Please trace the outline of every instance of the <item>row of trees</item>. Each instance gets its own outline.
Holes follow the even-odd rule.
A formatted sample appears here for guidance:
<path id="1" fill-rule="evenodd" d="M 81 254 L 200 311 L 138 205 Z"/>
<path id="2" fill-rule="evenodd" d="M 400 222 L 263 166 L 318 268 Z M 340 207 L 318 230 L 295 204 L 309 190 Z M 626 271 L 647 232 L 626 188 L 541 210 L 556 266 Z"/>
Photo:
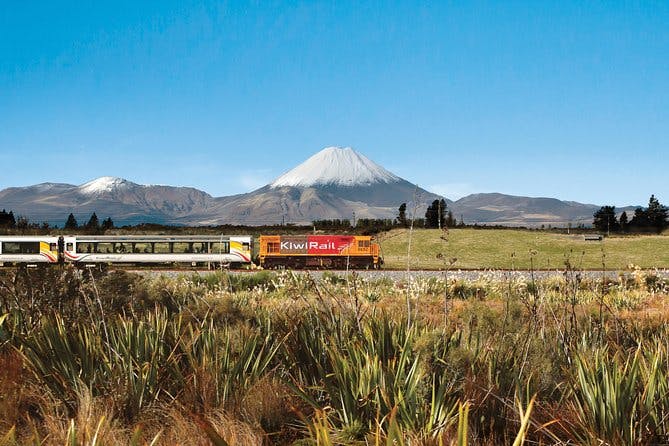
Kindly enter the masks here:
<path id="1" fill-rule="evenodd" d="M 50 226 L 48 222 L 38 223 L 31 223 L 27 218 L 20 216 L 17 219 L 14 215 L 13 211 L 7 212 L 4 208 L 0 213 L 0 229 L 5 229 L 3 230 L 12 229 L 24 230 L 31 229 L 49 229 Z"/>
<path id="2" fill-rule="evenodd" d="M 314 228 L 320 230 L 349 230 L 354 228 L 359 231 L 368 232 L 377 232 L 391 229 L 397 227 L 408 227 L 413 223 L 414 227 L 437 228 L 454 227 L 457 223 L 453 216 L 452 212 L 447 208 L 447 204 L 443 198 L 439 200 L 434 200 L 428 207 L 425 214 L 425 218 L 414 218 L 410 221 L 407 217 L 407 203 L 402 203 L 398 209 L 398 216 L 394 219 L 373 219 L 363 218 L 359 219 L 353 223 L 347 219 L 338 219 L 316 220 L 312 222 Z"/>
<path id="3" fill-rule="evenodd" d="M 636 208 L 631 220 L 625 211 L 618 217 L 614 206 L 604 206 L 594 213 L 593 227 L 602 232 L 655 232 L 659 233 L 669 227 L 669 208 L 661 204 L 655 196 L 651 195 L 647 208 Z"/>
<path id="4" fill-rule="evenodd" d="M 348 231 L 354 229 L 358 232 L 369 234 L 377 233 L 382 231 L 389 230 L 397 226 L 396 220 L 388 219 L 377 219 L 361 218 L 355 221 L 355 226 L 347 219 L 332 219 L 316 220 L 311 223 L 315 230 L 332 231 Z"/>
<path id="5" fill-rule="evenodd" d="M 447 209 L 447 204 L 443 198 L 439 200 L 435 200 L 428 206 L 424 218 L 414 218 L 410 220 L 407 216 L 407 203 L 402 203 L 398 209 L 398 216 L 394 219 L 371 219 L 363 218 L 359 219 L 353 223 L 347 219 L 338 219 L 316 220 L 312 222 L 314 228 L 320 230 L 349 230 L 355 228 L 357 230 L 365 232 L 377 232 L 391 229 L 397 227 L 408 227 L 413 223 L 413 227 L 437 228 L 454 227 L 458 224 L 451 211 Z"/>
<path id="6" fill-rule="evenodd" d="M 82 229 L 93 234 L 101 233 L 107 230 L 114 228 L 114 224 L 110 216 L 100 223 L 99 219 L 94 211 L 86 224 L 82 226 L 79 226 L 77 220 L 71 212 L 69 215 L 64 226 L 64 230 L 73 230 Z"/>
<path id="7" fill-rule="evenodd" d="M 436 228 L 453 227 L 457 225 L 457 223 L 451 211 L 447 209 L 447 204 L 443 198 L 439 200 L 434 200 L 427 208 L 424 219 L 413 219 L 414 226 L 422 226 L 426 228 Z M 407 207 L 406 203 L 402 203 L 398 210 L 398 215 L 396 219 L 396 225 L 402 227 L 408 227 L 411 223 L 407 217 Z"/>
<path id="8" fill-rule="evenodd" d="M 79 226 L 78 222 L 72 213 L 70 213 L 63 228 L 66 230 L 84 230 L 93 234 L 98 234 L 110 229 L 114 228 L 114 221 L 109 217 L 101 222 L 94 211 L 87 223 L 83 226 Z M 30 229 L 40 229 L 47 230 L 51 228 L 48 222 L 38 223 L 31 223 L 27 218 L 23 217 L 16 218 L 11 210 L 8 213 L 4 208 L 0 213 L 0 229 L 17 229 L 21 230 Z"/>

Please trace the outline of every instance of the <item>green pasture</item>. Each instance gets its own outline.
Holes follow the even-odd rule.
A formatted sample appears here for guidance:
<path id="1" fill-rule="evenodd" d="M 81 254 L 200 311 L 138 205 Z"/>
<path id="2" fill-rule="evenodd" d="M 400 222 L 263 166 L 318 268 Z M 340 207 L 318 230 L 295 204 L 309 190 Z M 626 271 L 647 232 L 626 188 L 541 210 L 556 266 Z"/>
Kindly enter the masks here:
<path id="1" fill-rule="evenodd" d="M 541 231 L 506 229 L 451 229 L 446 232 L 438 230 L 414 229 L 412 234 L 409 265 L 413 269 L 530 269 L 564 269 L 567 262 L 576 269 L 626 269 L 630 264 L 644 268 L 669 268 L 669 235 L 610 236 L 600 241 L 585 241 L 583 234 L 559 234 Z M 409 230 L 397 229 L 378 235 L 386 268 L 403 269 L 407 267 Z"/>

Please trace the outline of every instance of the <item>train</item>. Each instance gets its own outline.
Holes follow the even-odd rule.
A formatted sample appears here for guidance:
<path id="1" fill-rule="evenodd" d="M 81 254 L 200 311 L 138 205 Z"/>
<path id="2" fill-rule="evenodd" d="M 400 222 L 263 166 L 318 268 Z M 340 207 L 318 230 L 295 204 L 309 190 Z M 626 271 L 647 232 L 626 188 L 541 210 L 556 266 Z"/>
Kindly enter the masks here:
<path id="1" fill-rule="evenodd" d="M 130 265 L 154 265 L 187 264 L 194 266 L 237 268 L 260 267 L 266 269 L 290 268 L 338 269 L 349 268 L 379 269 L 383 263 L 379 246 L 370 236 L 344 235 L 261 235 L 255 241 L 252 235 L 180 235 L 176 236 L 166 235 L 57 235 L 53 236 L 0 236 L 0 266 L 15 265 L 37 265 L 70 263 L 77 266 Z"/>

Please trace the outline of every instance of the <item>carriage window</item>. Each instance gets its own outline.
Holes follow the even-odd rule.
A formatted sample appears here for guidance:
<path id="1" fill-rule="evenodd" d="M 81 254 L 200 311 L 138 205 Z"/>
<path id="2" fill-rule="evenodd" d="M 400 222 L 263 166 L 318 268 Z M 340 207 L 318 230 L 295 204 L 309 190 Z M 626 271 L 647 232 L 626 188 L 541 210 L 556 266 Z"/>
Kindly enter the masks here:
<path id="1" fill-rule="evenodd" d="M 3 250 L 2 249 L 3 254 L 38 254 L 40 251 L 40 242 L 4 242 L 2 246 Z"/>
<path id="2" fill-rule="evenodd" d="M 100 243 L 94 243 L 94 252 L 97 253 L 110 253 L 114 252 L 114 250 L 113 243 L 106 242 L 102 242 Z"/>
<path id="3" fill-rule="evenodd" d="M 222 253 L 229 253 L 230 251 L 230 245 L 229 241 L 225 241 L 221 242 L 214 242 L 210 245 L 212 245 L 211 249 L 211 253 L 215 254 Z"/>
<path id="4" fill-rule="evenodd" d="M 93 249 L 94 248 L 93 243 L 77 243 L 76 248 L 76 252 L 79 253 L 89 253 L 94 252 Z"/>
<path id="5" fill-rule="evenodd" d="M 138 253 L 152 253 L 152 244 L 148 242 L 137 242 L 132 244 L 133 246 L 133 251 L 131 252 Z"/>
<path id="6" fill-rule="evenodd" d="M 133 248 L 131 243 L 113 243 L 113 252 L 115 253 L 119 253 L 123 254 L 127 253 L 131 253 L 133 252 Z"/>
<path id="7" fill-rule="evenodd" d="M 156 253 L 169 253 L 171 252 L 170 247 L 171 244 L 168 242 L 157 242 L 153 243 L 152 241 L 151 245 L 153 245 L 153 252 Z"/>
<path id="8" fill-rule="evenodd" d="M 74 250 L 74 246 L 72 242 L 66 244 L 66 251 L 72 251 Z"/>
<path id="9" fill-rule="evenodd" d="M 185 242 L 177 242 L 173 243 L 173 252 L 176 253 L 192 253 L 193 251 L 193 243 Z"/>
<path id="10" fill-rule="evenodd" d="M 57 243 L 50 243 L 49 247 L 50 251 L 57 251 Z"/>

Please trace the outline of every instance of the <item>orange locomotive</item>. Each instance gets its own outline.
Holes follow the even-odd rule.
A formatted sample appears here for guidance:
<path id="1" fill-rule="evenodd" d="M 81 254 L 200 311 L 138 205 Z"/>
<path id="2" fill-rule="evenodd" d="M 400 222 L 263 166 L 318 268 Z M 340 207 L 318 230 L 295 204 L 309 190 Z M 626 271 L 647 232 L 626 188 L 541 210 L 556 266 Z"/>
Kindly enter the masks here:
<path id="1" fill-rule="evenodd" d="M 267 268 L 357 268 L 370 268 L 379 269 L 383 262 L 379 254 L 379 245 L 371 240 L 371 236 L 327 235 L 274 235 L 270 236 L 259 236 L 259 258 L 260 266 Z"/>

